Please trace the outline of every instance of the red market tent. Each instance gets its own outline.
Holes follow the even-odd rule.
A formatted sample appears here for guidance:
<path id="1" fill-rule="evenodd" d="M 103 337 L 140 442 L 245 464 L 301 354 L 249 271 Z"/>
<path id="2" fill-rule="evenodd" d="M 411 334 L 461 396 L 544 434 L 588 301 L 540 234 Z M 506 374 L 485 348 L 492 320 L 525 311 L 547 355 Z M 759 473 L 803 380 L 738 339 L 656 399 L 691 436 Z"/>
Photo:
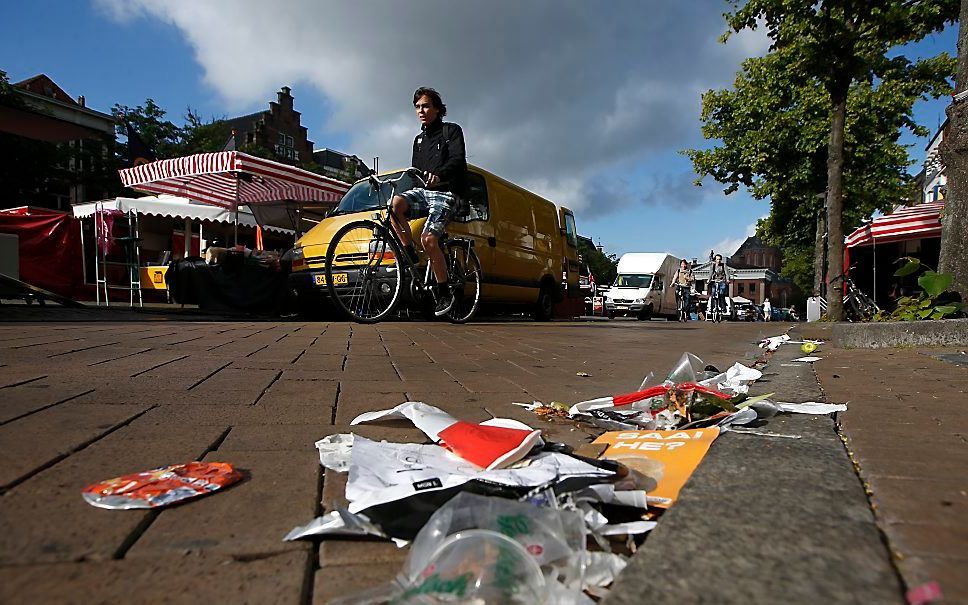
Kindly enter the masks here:
<path id="1" fill-rule="evenodd" d="M 871 246 L 876 250 L 879 245 L 910 241 L 925 238 L 940 238 L 942 229 L 940 216 L 944 206 L 944 202 L 935 202 L 900 208 L 893 213 L 876 218 L 855 230 L 845 238 L 844 253 L 844 268 L 850 267 L 851 248 Z M 876 255 L 872 255 L 873 282 L 871 286 L 876 299 L 878 286 Z"/>
<path id="2" fill-rule="evenodd" d="M 78 296 L 83 290 L 80 237 L 77 219 L 66 213 L 43 208 L 29 207 L 0 210 L 0 233 L 15 234 L 19 239 L 19 279 L 31 285 L 71 298 Z"/>
<path id="3" fill-rule="evenodd" d="M 845 248 L 901 241 L 929 237 L 940 237 L 941 233 L 940 214 L 944 206 L 943 202 L 922 204 L 914 206 L 902 208 L 891 214 L 875 218 L 869 223 L 857 229 L 848 236 L 845 241 Z"/>
<path id="4" fill-rule="evenodd" d="M 126 187 L 149 193 L 175 195 L 235 210 L 241 204 L 255 205 L 283 200 L 292 200 L 300 202 L 337 202 L 349 188 L 349 184 L 288 165 L 234 151 L 214 152 L 146 163 L 119 171 L 122 182 Z"/>
<path id="5" fill-rule="evenodd" d="M 349 188 L 349 184 L 288 165 L 234 151 L 225 151 L 214 153 L 205 153 L 147 163 L 119 171 L 122 182 L 127 187 L 149 193 L 175 195 L 237 211 L 240 205 L 249 205 L 258 220 L 264 213 L 255 209 L 264 207 L 268 213 L 282 204 L 296 231 L 301 232 L 299 215 L 307 211 L 321 211 L 320 206 L 333 207 Z"/>

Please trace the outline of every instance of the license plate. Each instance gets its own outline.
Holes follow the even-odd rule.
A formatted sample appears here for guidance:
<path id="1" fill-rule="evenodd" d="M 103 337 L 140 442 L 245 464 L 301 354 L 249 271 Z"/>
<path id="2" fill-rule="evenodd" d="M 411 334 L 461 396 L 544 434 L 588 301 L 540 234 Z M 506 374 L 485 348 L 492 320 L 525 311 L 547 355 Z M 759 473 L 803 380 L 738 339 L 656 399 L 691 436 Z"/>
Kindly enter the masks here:
<path id="1" fill-rule="evenodd" d="M 334 281 L 336 285 L 344 285 L 348 284 L 347 274 L 343 273 L 334 274 Z M 325 274 L 316 274 L 314 277 L 315 284 L 319 286 L 323 286 L 327 285 L 327 278 Z"/>
<path id="2" fill-rule="evenodd" d="M 615 309 L 622 310 L 626 310 L 629 308 L 628 305 L 615 305 Z"/>

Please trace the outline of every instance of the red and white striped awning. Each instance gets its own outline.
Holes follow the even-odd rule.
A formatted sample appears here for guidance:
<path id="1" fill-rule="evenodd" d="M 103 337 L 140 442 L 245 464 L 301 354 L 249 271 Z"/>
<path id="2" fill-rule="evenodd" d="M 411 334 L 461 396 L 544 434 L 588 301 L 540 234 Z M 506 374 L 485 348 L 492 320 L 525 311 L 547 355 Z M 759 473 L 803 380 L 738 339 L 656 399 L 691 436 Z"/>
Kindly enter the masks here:
<path id="1" fill-rule="evenodd" d="M 122 182 L 126 187 L 149 193 L 174 195 L 227 208 L 234 208 L 236 204 L 255 204 L 288 200 L 300 202 L 338 202 L 349 188 L 349 184 L 288 165 L 234 151 L 203 153 L 179 158 L 154 161 L 119 171 Z"/>
<path id="2" fill-rule="evenodd" d="M 857 229 L 846 237 L 845 244 L 847 248 L 869 245 L 875 243 L 887 243 L 929 237 L 940 237 L 941 233 L 940 214 L 944 206 L 943 202 L 921 204 L 914 206 L 902 208 L 891 214 L 876 218 L 868 224 Z"/>

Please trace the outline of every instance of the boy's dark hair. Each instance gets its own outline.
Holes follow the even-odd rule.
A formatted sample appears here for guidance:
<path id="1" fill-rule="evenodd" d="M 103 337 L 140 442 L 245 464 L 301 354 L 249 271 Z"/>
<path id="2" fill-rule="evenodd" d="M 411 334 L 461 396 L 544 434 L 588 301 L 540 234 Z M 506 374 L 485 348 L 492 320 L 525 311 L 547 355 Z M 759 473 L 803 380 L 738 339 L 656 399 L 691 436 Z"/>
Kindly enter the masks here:
<path id="1" fill-rule="evenodd" d="M 421 96 L 428 96 L 430 99 L 433 105 L 439 112 L 440 117 L 446 116 L 446 106 L 442 101 L 440 94 L 435 89 L 427 87 L 420 87 L 414 92 L 413 101 L 414 107 Z"/>

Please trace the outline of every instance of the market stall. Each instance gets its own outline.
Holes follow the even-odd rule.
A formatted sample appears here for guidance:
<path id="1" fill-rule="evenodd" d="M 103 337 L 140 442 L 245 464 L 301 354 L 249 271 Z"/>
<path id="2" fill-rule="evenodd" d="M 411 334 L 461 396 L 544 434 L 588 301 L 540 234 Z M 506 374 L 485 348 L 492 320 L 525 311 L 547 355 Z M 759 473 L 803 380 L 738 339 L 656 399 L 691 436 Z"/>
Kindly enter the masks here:
<path id="1" fill-rule="evenodd" d="M 260 229 L 280 226 L 280 221 L 297 233 L 302 231 L 304 218 L 321 217 L 335 205 L 351 185 L 295 167 L 235 151 L 226 151 L 151 162 L 119 171 L 123 185 L 139 191 L 185 197 L 191 204 L 212 206 L 214 212 L 223 212 L 231 216 L 233 227 L 232 242 L 235 246 L 223 255 L 208 259 L 212 265 L 191 260 L 189 256 L 171 266 L 169 283 L 176 301 L 196 303 L 203 307 L 264 312 L 278 309 L 285 294 L 285 280 L 279 280 L 279 273 L 287 271 L 285 265 L 267 256 L 253 255 L 239 240 L 239 226 L 245 223 L 246 205 L 257 228 L 252 247 L 261 248 L 266 235 Z"/>
<path id="2" fill-rule="evenodd" d="M 940 252 L 941 222 L 940 218 L 944 207 L 943 201 L 901 208 L 890 214 L 875 218 L 848 235 L 845 240 L 844 267 L 857 266 L 852 276 L 862 291 L 873 295 L 878 304 L 885 306 L 904 292 L 906 288 L 914 286 L 893 276 L 896 259 L 906 256 L 916 257 L 929 266 L 936 267 Z"/>
<path id="3" fill-rule="evenodd" d="M 0 211 L 0 233 L 10 236 L 13 252 L 7 253 L 6 261 L 16 256 L 16 266 L 9 271 L 10 277 L 69 298 L 80 296 L 83 287 L 82 270 L 78 252 L 81 248 L 75 219 L 66 213 L 49 209 L 24 206 Z"/>
<path id="4" fill-rule="evenodd" d="M 240 207 L 248 205 L 258 218 L 269 215 L 268 208 L 284 208 L 286 217 L 297 216 L 303 212 L 321 215 L 334 206 L 349 188 L 349 184 L 295 167 L 235 151 L 201 154 L 152 162 L 119 171 L 123 184 L 130 188 L 148 193 L 175 195 L 228 210 L 238 215 Z M 292 227 L 297 231 L 301 231 L 298 220 Z"/>

